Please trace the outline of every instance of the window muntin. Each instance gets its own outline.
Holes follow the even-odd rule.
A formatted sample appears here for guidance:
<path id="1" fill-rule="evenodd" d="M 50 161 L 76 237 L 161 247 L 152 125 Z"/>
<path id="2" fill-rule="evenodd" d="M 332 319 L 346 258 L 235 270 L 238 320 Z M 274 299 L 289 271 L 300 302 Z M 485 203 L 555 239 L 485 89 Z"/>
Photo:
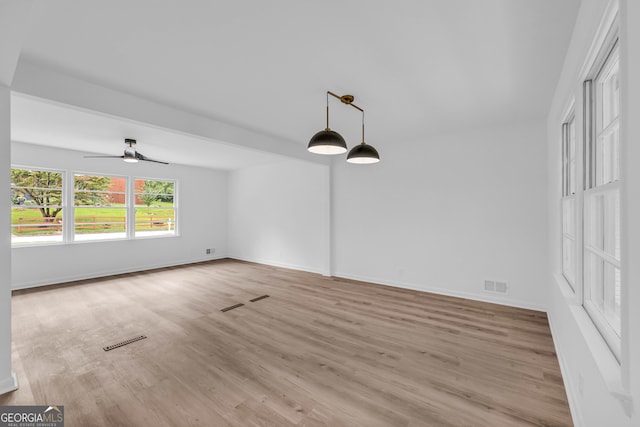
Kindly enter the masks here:
<path id="1" fill-rule="evenodd" d="M 126 198 L 127 178 L 100 175 L 74 174 L 74 240 L 76 241 L 126 238 L 127 208 Z"/>
<path id="2" fill-rule="evenodd" d="M 585 138 L 585 184 L 583 214 L 584 222 L 584 260 L 583 273 L 584 296 L 583 305 L 616 356 L 619 357 L 621 329 L 621 295 L 622 283 L 621 279 L 620 180 L 620 156 L 619 123 L 620 108 L 619 87 L 619 51 L 615 40 L 591 81 L 585 82 L 585 100 L 591 103 L 589 107 L 585 106 L 585 128 L 593 129 L 593 135 Z"/>
<path id="3" fill-rule="evenodd" d="M 563 169 L 561 209 L 562 213 L 562 273 L 571 287 L 575 290 L 575 278 L 577 255 L 576 242 L 576 158 L 575 115 L 571 114 L 569 119 L 562 125 L 562 153 Z"/>
<path id="4" fill-rule="evenodd" d="M 619 135 L 619 115 L 620 111 L 619 76 L 619 53 L 617 45 L 612 51 L 594 82 L 596 90 L 595 102 L 596 128 L 596 139 L 595 162 L 596 186 L 620 180 Z"/>
<path id="5" fill-rule="evenodd" d="M 139 178 L 134 181 L 135 225 L 135 235 L 138 237 L 145 237 L 161 235 L 174 235 L 176 231 L 175 224 L 176 213 L 175 200 L 175 182 L 166 180 L 156 180 Z"/>
<path id="6" fill-rule="evenodd" d="M 51 243 L 58 243 L 63 241 L 63 223 L 64 217 L 63 184 L 64 172 L 39 169 L 31 169 L 11 168 L 11 237 L 12 245 L 21 245 Z"/>

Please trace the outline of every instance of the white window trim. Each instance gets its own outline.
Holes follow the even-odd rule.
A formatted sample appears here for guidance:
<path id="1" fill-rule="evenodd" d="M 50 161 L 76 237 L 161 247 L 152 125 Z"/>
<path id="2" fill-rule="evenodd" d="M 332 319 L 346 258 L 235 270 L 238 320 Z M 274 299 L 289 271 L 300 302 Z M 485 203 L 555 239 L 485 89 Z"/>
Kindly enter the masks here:
<path id="1" fill-rule="evenodd" d="M 620 402 L 627 416 L 631 416 L 633 409 L 633 404 L 630 393 L 629 374 L 628 334 L 627 330 L 627 300 L 623 300 L 621 310 L 621 355 L 619 359 L 616 358 L 602 335 L 583 306 L 583 269 L 582 256 L 578 256 L 577 279 L 579 284 L 574 295 L 561 271 L 554 274 L 555 280 L 566 302 L 594 361 L 598 367 L 610 395 Z M 583 82 L 588 80 L 601 52 L 605 47 L 612 30 L 619 27 L 618 17 L 619 5 L 617 0 L 609 0 L 600 23 L 581 68 L 577 75 L 576 82 Z M 577 129 L 578 141 L 577 148 L 577 157 L 581 160 L 585 159 L 582 140 L 592 130 L 585 127 L 584 115 L 588 111 L 583 111 L 578 117 L 583 121 Z M 588 183 L 584 182 L 577 186 L 577 212 L 584 205 L 583 190 Z M 581 213 L 578 217 L 578 248 L 582 247 L 583 226 Z M 579 177 L 587 177 L 584 168 L 590 166 L 579 160 L 577 164 L 577 173 Z M 579 102 L 579 108 L 577 112 L 585 106 L 582 98 L 577 98 Z M 584 92 L 576 90 L 576 97 L 584 96 Z M 622 247 L 625 247 L 625 236 L 622 232 Z M 626 287 L 623 287 L 623 299 L 626 294 Z M 621 257 L 624 263 L 625 257 L 624 251 Z M 626 142 L 621 141 L 621 150 Z M 624 111 L 621 111 L 621 117 L 624 117 Z M 621 177 L 625 172 L 621 170 Z"/>
<path id="2" fill-rule="evenodd" d="M 63 215 L 69 216 L 68 203 L 68 196 L 66 193 L 66 181 L 69 175 L 66 170 L 62 169 L 51 168 L 35 166 L 31 165 L 31 166 L 11 163 L 10 169 L 16 169 L 33 170 L 60 173 L 62 174 L 62 211 Z M 66 244 L 66 234 L 68 227 L 68 219 L 63 219 L 62 224 L 62 241 L 40 242 L 32 242 L 34 243 L 16 245 L 12 243 L 10 248 L 16 249 L 45 246 L 56 246 Z"/>
<path id="3" fill-rule="evenodd" d="M 179 179 L 157 178 L 112 174 L 101 172 L 77 171 L 11 163 L 11 169 L 21 169 L 54 172 L 62 174 L 62 207 L 65 218 L 62 223 L 62 241 L 44 242 L 35 242 L 27 244 L 11 244 L 12 249 L 19 249 L 46 246 L 73 245 L 78 244 L 95 243 L 162 238 L 174 238 L 180 236 Z M 107 176 L 105 177 L 123 178 L 127 180 L 125 195 L 127 201 L 126 212 L 126 237 L 115 237 L 103 239 L 87 239 L 77 240 L 75 236 L 75 206 L 74 199 L 75 175 Z M 174 183 L 174 221 L 173 225 L 174 233 L 153 235 L 135 236 L 135 179 L 153 180 L 170 182 Z"/>
<path id="4" fill-rule="evenodd" d="M 178 206 L 179 188 L 178 190 L 179 181 L 175 179 L 159 178 L 144 176 L 133 176 L 131 180 L 131 190 L 130 194 L 131 200 L 131 204 L 133 208 L 133 223 L 131 228 L 127 225 L 128 229 L 132 230 L 132 238 L 138 239 L 148 239 L 166 237 L 179 237 L 179 214 L 180 210 Z M 173 193 L 174 201 L 173 200 L 174 208 L 174 225 L 173 223 L 174 230 L 174 234 L 160 234 L 156 236 L 151 235 L 147 236 L 141 236 L 135 237 L 135 213 L 136 215 L 135 197 L 136 193 L 135 188 L 135 180 L 163 181 L 166 182 L 172 182 L 174 185 L 174 195 Z"/>
<path id="5" fill-rule="evenodd" d="M 126 180 L 127 184 L 125 187 L 125 199 L 127 196 L 128 182 L 131 180 L 129 176 L 113 174 L 93 172 L 85 172 L 73 171 L 71 174 L 71 181 L 69 205 L 71 207 L 70 211 L 73 216 L 73 224 L 70 224 L 69 228 L 71 228 L 69 243 L 78 244 L 86 243 L 107 242 L 129 240 L 128 233 L 128 229 L 124 237 L 115 237 L 111 236 L 107 238 L 89 238 L 77 239 L 75 231 L 75 212 L 76 208 L 75 203 L 75 178 L 77 175 L 82 176 L 96 176 L 112 178 L 121 178 Z M 129 205 L 125 206 L 126 212 L 126 226 L 128 227 L 128 219 L 130 215 L 129 209 Z M 109 233 L 98 234 L 101 235 L 105 235 Z"/>
<path id="6" fill-rule="evenodd" d="M 621 357 L 621 338 L 609 324 L 604 316 L 586 296 L 584 276 L 585 261 L 584 260 L 589 252 L 608 263 L 620 268 L 620 262 L 601 251 L 588 245 L 584 241 L 586 223 L 585 219 L 588 215 L 586 208 L 586 198 L 596 194 L 607 194 L 617 189 L 619 191 L 619 181 L 610 182 L 598 185 L 595 167 L 597 145 L 600 138 L 618 124 L 618 119 L 614 120 L 604 129 L 597 132 L 598 128 L 601 124 L 596 103 L 602 99 L 601 90 L 596 82 L 609 65 L 607 60 L 619 50 L 618 33 L 618 28 L 614 20 L 603 42 L 585 80 L 584 87 L 585 104 L 584 127 L 587 132 L 583 140 L 583 149 L 587 150 L 585 154 L 584 185 L 582 201 L 580 208 L 584 226 L 582 232 L 583 236 L 582 255 L 582 277 L 581 286 L 583 290 L 582 304 L 616 358 L 619 362 Z M 621 311 L 624 304 L 621 302 Z"/>

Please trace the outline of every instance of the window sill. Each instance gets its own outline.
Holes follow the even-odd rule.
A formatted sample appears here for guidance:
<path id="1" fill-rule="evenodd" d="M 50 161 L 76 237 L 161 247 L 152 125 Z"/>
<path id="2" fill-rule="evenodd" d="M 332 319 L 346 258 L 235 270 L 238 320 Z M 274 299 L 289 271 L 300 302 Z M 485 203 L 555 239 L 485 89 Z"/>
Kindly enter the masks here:
<path id="1" fill-rule="evenodd" d="M 132 241 L 168 238 L 176 238 L 181 236 L 178 234 L 170 234 L 159 234 L 155 235 L 151 234 L 147 235 L 141 235 L 130 238 L 124 236 L 96 238 L 79 239 L 72 241 L 39 242 L 19 244 L 12 244 L 10 249 L 18 249 L 29 248 L 57 246 L 98 243 Z"/>
<path id="2" fill-rule="evenodd" d="M 571 314 L 578 327 L 595 363 L 598 367 L 601 376 L 610 394 L 621 403 L 627 416 L 631 417 L 632 409 L 632 399 L 630 393 L 623 384 L 622 373 L 622 369 L 620 364 L 598 330 L 564 277 L 560 274 L 555 274 L 555 280 L 569 308 Z"/>

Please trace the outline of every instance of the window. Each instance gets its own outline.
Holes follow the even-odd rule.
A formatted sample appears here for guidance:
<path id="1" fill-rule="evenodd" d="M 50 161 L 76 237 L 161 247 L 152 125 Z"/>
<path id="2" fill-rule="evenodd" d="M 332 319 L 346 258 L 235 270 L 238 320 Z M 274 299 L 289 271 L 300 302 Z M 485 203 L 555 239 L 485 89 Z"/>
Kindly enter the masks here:
<path id="1" fill-rule="evenodd" d="M 562 215 L 562 272 L 570 285 L 575 291 L 576 253 L 576 178 L 576 150 L 575 127 L 575 117 L 572 113 L 569 119 L 562 125 L 562 158 L 563 162 L 562 197 L 561 203 Z"/>
<path id="2" fill-rule="evenodd" d="M 77 174 L 74 177 L 74 240 L 78 241 L 87 240 L 98 240 L 122 238 L 126 238 L 127 209 L 126 198 L 127 178 Z"/>
<path id="3" fill-rule="evenodd" d="M 619 52 L 616 39 L 607 46 L 592 74 L 592 78 L 584 83 L 585 95 L 585 129 L 587 130 L 584 143 L 585 155 L 585 182 L 583 215 L 584 221 L 584 237 L 583 286 L 584 298 L 583 305 L 615 354 L 619 357 L 621 328 L 621 283 L 620 176 L 620 155 L 619 122 L 620 105 L 619 90 Z"/>
<path id="4" fill-rule="evenodd" d="M 11 236 L 13 245 L 33 244 L 59 242 L 63 242 L 63 220 L 64 216 L 63 189 L 63 172 L 57 171 L 11 168 Z"/>
<path id="5" fill-rule="evenodd" d="M 176 182 L 170 180 L 133 178 L 58 171 L 52 170 L 11 167 L 11 233 L 13 246 L 26 246 L 36 244 L 76 242 L 176 235 L 176 224 L 177 210 L 175 202 Z M 64 217 L 74 220 L 65 222 Z"/>
<path id="6" fill-rule="evenodd" d="M 175 183 L 171 181 L 154 180 L 146 179 L 135 179 L 135 236 L 151 236 L 165 234 L 175 234 L 175 216 L 174 191 Z"/>

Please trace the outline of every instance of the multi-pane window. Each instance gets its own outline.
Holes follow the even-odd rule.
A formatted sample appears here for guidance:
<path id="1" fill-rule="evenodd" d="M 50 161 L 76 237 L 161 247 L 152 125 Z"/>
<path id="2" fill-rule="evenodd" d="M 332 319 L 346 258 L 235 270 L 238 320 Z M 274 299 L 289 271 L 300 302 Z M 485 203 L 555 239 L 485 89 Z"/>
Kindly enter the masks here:
<path id="1" fill-rule="evenodd" d="M 63 242 L 63 236 L 63 172 L 57 171 L 11 168 L 11 236 L 13 245 L 35 244 L 51 242 Z"/>
<path id="2" fill-rule="evenodd" d="M 571 115 L 567 122 L 563 124 L 562 131 L 562 158 L 563 162 L 562 197 L 561 205 L 562 211 L 562 270 L 563 274 L 572 288 L 575 288 L 576 254 L 576 176 L 576 149 L 575 126 L 575 116 Z"/>
<path id="3" fill-rule="evenodd" d="M 585 82 L 585 129 L 589 129 L 585 142 L 584 236 L 584 306 L 587 311 L 615 354 L 619 356 L 621 327 L 621 277 L 620 184 L 620 146 L 619 123 L 620 104 L 619 89 L 619 52 L 616 40 L 609 45 L 593 74 L 593 78 Z"/>
<path id="4" fill-rule="evenodd" d="M 174 200 L 174 191 L 175 183 L 170 181 L 143 179 L 135 179 L 135 236 L 151 236 L 161 234 L 175 234 L 175 220 L 176 212 Z"/>
<path id="5" fill-rule="evenodd" d="M 75 174 L 74 179 L 74 240 L 96 240 L 120 238 L 126 238 L 127 209 L 126 196 L 127 178 L 96 175 Z"/>
<path id="6" fill-rule="evenodd" d="M 123 177 L 78 173 L 72 175 L 73 187 L 68 187 L 64 171 L 32 169 L 13 167 L 11 171 L 11 228 L 12 246 L 96 240 L 121 239 L 141 237 L 176 235 L 177 208 L 175 202 L 176 181 L 149 179 L 130 179 Z M 64 222 L 65 216 L 73 221 Z"/>

